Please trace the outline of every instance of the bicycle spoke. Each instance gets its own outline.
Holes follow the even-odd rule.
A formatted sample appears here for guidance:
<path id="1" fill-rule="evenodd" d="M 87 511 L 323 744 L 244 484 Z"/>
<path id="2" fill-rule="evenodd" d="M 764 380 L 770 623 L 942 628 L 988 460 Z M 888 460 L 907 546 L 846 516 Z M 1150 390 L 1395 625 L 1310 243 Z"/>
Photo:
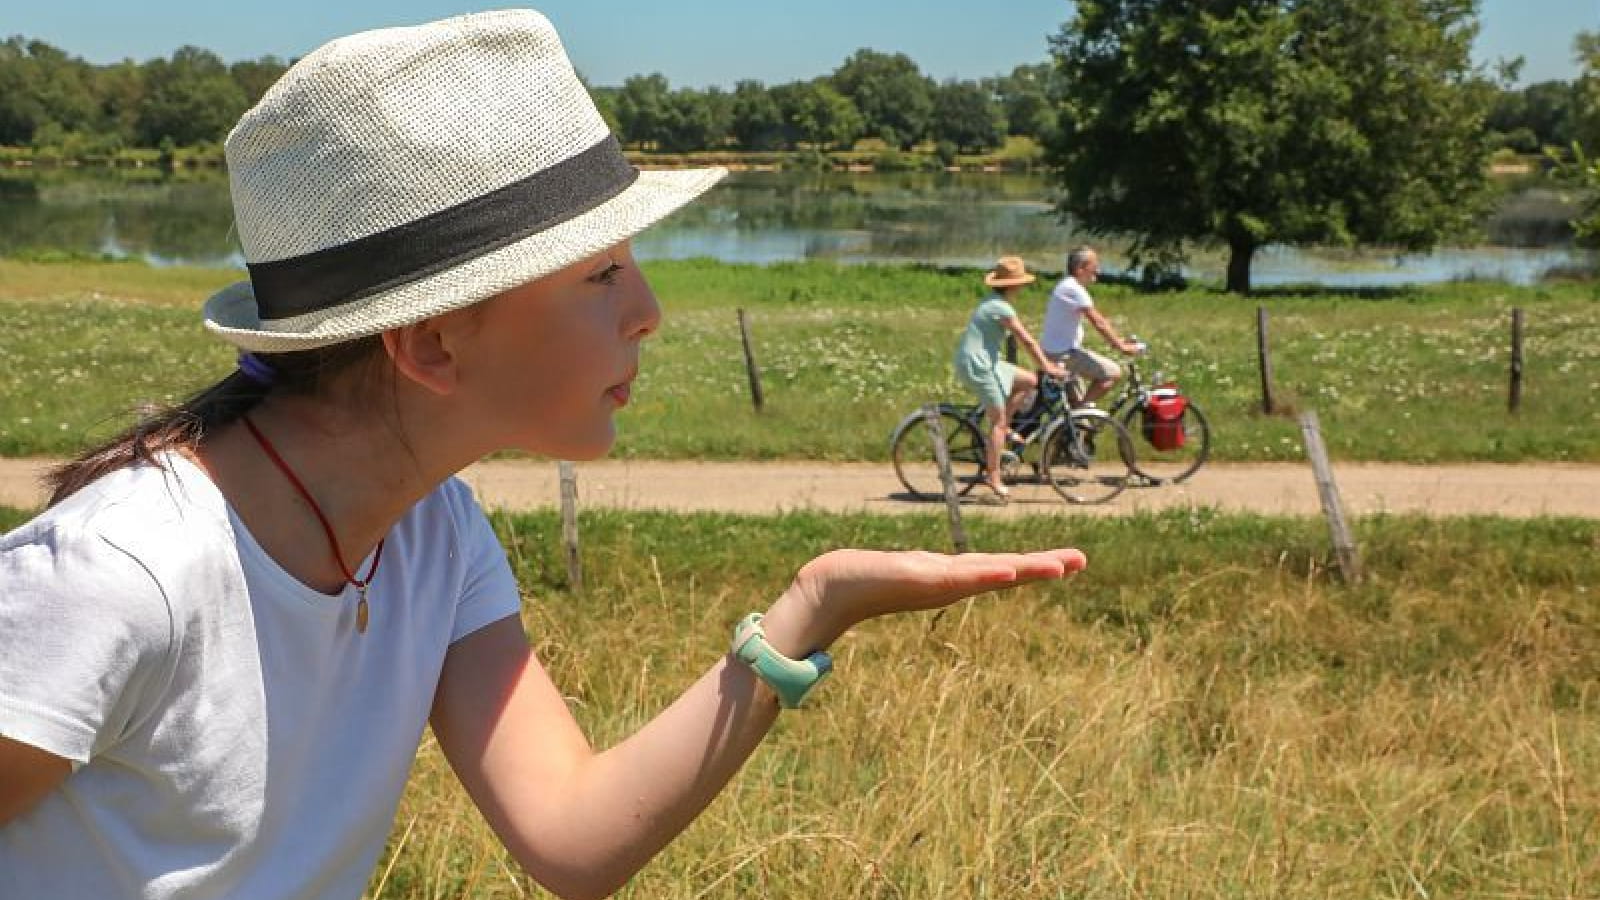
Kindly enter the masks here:
<path id="1" fill-rule="evenodd" d="M 1047 477 L 1057 492 L 1070 502 L 1084 504 L 1108 501 L 1124 490 L 1129 480 L 1129 448 L 1125 432 L 1119 423 L 1105 415 L 1077 412 L 1055 429 L 1045 452 Z"/>
<path id="2" fill-rule="evenodd" d="M 933 434 L 920 411 L 907 417 L 898 429 L 892 449 L 892 457 L 897 476 L 910 495 L 919 499 L 936 499 L 943 496 L 944 490 L 937 462 Z M 952 476 L 958 494 L 966 494 L 980 481 L 984 451 L 977 432 L 967 419 L 949 408 L 940 413 L 940 424 L 946 441 Z"/>

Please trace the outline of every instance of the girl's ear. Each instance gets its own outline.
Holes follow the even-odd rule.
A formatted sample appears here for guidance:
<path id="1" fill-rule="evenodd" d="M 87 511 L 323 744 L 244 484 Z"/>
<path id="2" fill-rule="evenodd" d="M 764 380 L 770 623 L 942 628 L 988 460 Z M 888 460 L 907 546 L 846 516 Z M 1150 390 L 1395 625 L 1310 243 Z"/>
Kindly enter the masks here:
<path id="1" fill-rule="evenodd" d="M 441 326 L 445 317 L 440 316 L 386 331 L 382 335 L 384 345 L 398 372 L 430 392 L 443 397 L 453 393 L 459 382 L 458 361 Z"/>

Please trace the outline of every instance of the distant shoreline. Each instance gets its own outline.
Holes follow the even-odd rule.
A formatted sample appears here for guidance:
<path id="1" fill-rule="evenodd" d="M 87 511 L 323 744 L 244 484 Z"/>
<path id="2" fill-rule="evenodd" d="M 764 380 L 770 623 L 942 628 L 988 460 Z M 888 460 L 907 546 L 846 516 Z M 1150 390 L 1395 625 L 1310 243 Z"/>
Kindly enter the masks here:
<path id="1" fill-rule="evenodd" d="M 1031 142 L 1018 141 L 994 153 L 942 155 L 932 148 L 906 151 L 868 146 L 847 150 L 806 149 L 775 151 L 704 150 L 676 153 L 639 150 L 626 150 L 627 159 L 641 169 L 667 169 L 720 166 L 739 171 L 950 172 L 977 173 L 1039 173 L 1047 170 L 1041 148 Z M 58 151 L 25 147 L 0 147 L 0 169 L 24 170 L 91 169 L 149 169 L 157 171 L 222 169 L 225 161 L 220 147 L 209 146 L 163 150 L 146 148 L 123 149 L 111 154 L 62 155 Z"/>

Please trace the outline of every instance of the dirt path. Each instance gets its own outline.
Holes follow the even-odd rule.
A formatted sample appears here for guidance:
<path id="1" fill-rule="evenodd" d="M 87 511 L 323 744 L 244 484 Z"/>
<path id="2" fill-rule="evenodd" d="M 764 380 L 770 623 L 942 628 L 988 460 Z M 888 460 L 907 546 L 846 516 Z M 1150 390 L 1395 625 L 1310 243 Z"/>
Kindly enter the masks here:
<path id="1" fill-rule="evenodd" d="M 779 462 L 605 461 L 578 465 L 580 504 L 616 507 L 768 513 L 794 509 L 884 512 L 937 512 L 939 505 L 906 500 L 889 464 Z M 1347 511 L 1354 515 L 1382 512 L 1420 512 L 1434 515 L 1491 514 L 1520 517 L 1548 514 L 1600 518 L 1600 465 L 1533 464 L 1515 465 L 1472 464 L 1425 466 L 1359 463 L 1335 465 L 1336 475 Z M 1009 516 L 1071 512 L 1114 514 L 1192 504 L 1272 514 L 1316 515 L 1320 505 L 1309 466 L 1293 464 L 1212 464 L 1185 485 L 1130 489 L 1109 504 L 1097 507 L 1068 507 L 1048 487 L 1018 486 L 1009 507 L 966 506 L 973 514 Z M 556 505 L 560 493 L 553 463 L 490 462 L 477 464 L 462 474 L 488 506 L 518 509 Z M 43 503 L 37 478 L 52 460 L 0 459 L 0 504 L 29 508 Z"/>

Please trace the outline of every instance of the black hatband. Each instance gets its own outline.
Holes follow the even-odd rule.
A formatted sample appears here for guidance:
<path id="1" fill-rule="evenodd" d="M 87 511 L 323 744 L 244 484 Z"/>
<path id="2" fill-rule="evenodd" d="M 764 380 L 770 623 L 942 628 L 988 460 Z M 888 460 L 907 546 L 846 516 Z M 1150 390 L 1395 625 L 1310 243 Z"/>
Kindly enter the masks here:
<path id="1" fill-rule="evenodd" d="M 435 274 L 581 215 L 622 192 L 638 178 L 638 170 L 627 162 L 614 136 L 608 137 L 577 155 L 519 181 L 416 220 L 346 243 L 288 259 L 247 265 L 261 320 L 282 319 L 330 308 Z"/>

